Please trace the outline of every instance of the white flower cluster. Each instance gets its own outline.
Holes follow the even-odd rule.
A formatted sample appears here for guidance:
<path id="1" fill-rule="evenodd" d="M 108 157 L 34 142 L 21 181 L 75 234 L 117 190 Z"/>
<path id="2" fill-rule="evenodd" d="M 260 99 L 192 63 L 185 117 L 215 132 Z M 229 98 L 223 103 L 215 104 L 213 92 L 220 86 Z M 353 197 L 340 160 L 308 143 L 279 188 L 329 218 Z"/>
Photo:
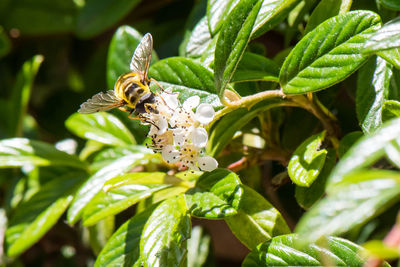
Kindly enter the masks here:
<path id="1" fill-rule="evenodd" d="M 151 127 L 148 136 L 152 138 L 153 142 L 152 147 L 153 151 L 160 153 L 165 161 L 170 164 L 177 163 L 183 168 L 187 167 L 192 170 L 211 171 L 217 168 L 218 164 L 213 157 L 205 155 L 204 150 L 208 140 L 208 136 L 204 126 L 208 124 L 213 120 L 215 113 L 213 107 L 209 104 L 200 104 L 200 98 L 196 96 L 189 97 L 183 104 L 179 103 L 177 93 L 162 92 L 156 99 L 156 109 L 159 113 L 147 113 L 143 114 L 147 121 L 151 121 Z M 195 112 L 192 111 L 196 108 Z"/>

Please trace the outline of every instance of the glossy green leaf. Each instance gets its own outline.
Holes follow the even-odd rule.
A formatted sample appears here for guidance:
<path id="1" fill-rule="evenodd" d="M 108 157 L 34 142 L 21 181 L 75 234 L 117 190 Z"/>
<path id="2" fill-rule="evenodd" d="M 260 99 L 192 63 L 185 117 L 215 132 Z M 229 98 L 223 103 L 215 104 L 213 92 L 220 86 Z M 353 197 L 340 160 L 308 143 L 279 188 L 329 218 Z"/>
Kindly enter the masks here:
<path id="1" fill-rule="evenodd" d="M 11 42 L 5 31 L 1 26 L 0 29 L 0 58 L 4 57 L 6 55 L 10 52 L 11 48 Z"/>
<path id="2" fill-rule="evenodd" d="M 279 70 L 279 66 L 272 60 L 260 55 L 248 52 L 245 52 L 232 78 L 232 82 L 258 81 L 271 81 L 278 82 Z"/>
<path id="3" fill-rule="evenodd" d="M 171 187 L 168 187 L 155 192 L 149 197 L 139 202 L 137 206 L 137 211 L 142 211 L 153 205 L 170 198 L 172 198 L 180 194 L 185 193 L 188 189 L 187 187 L 179 186 L 175 186 Z"/>
<path id="4" fill-rule="evenodd" d="M 147 173 L 134 173 L 128 175 L 136 177 L 136 179 L 132 179 L 132 184 L 128 184 L 120 185 L 116 188 L 109 188 L 111 183 L 106 182 L 102 190 L 100 190 L 86 206 L 83 213 L 83 224 L 86 226 L 90 226 L 111 215 L 117 214 L 138 202 L 141 200 L 150 196 L 155 192 L 172 185 L 166 184 L 162 178 L 166 175 L 163 173 L 155 173 L 149 172 Z M 154 181 L 155 178 L 159 178 L 158 181 Z M 146 181 L 146 179 L 150 179 L 153 181 Z"/>
<path id="5" fill-rule="evenodd" d="M 207 149 L 208 154 L 214 156 L 218 155 L 227 144 L 231 141 L 234 134 L 253 119 L 261 112 L 265 111 L 271 108 L 286 104 L 287 103 L 284 99 L 276 98 L 272 98 L 261 102 L 257 104 L 249 110 L 245 108 L 238 109 L 229 113 L 220 119 L 211 131 L 208 142 Z"/>
<path id="6" fill-rule="evenodd" d="M 315 8 L 311 14 L 309 18 L 306 26 L 304 32 L 306 34 L 315 28 L 324 21 L 339 14 L 339 13 L 343 13 L 349 11 L 351 7 L 352 0 L 321 0 Z"/>
<path id="7" fill-rule="evenodd" d="M 130 71 L 129 65 L 133 54 L 137 46 L 143 37 L 142 34 L 137 31 L 133 28 L 125 25 L 118 28 L 114 35 L 112 39 L 108 50 L 107 63 L 107 84 L 109 89 L 114 88 L 115 83 L 119 76 Z M 153 50 L 151 61 L 152 63 L 156 62 L 158 58 L 155 52 Z"/>
<path id="8" fill-rule="evenodd" d="M 108 165 L 105 166 L 101 169 L 92 175 L 78 190 L 70 207 L 68 211 L 67 216 L 68 223 L 73 224 L 77 222 L 83 213 L 83 210 L 92 199 L 102 188 L 105 182 L 110 179 L 127 172 L 135 165 L 139 162 L 144 155 L 141 153 L 132 153 L 132 154 L 117 159 Z"/>
<path id="9" fill-rule="evenodd" d="M 105 112 L 97 112 L 99 113 L 87 114 L 83 114 L 75 113 L 68 118 L 65 123 L 66 127 L 72 132 L 78 136 L 82 138 L 93 140 L 105 144 L 115 146 L 124 146 L 132 144 L 136 144 L 133 136 L 122 122 L 113 115 Z"/>
<path id="10" fill-rule="evenodd" d="M 141 263 L 140 258 L 140 238 L 145 224 L 156 206 L 154 206 L 141 213 L 137 214 L 121 226 L 108 241 L 101 252 L 98 256 L 94 265 L 95 267 L 106 266 L 140 266 Z"/>
<path id="11" fill-rule="evenodd" d="M 294 152 L 288 166 L 288 172 L 289 176 L 294 183 L 300 186 L 309 187 L 314 181 L 318 176 L 324 165 L 327 153 L 327 150 L 324 149 L 320 150 L 320 147 L 325 137 L 326 132 L 324 131 L 319 134 L 311 136 L 300 145 Z"/>
<path id="12" fill-rule="evenodd" d="M 293 49 L 283 64 L 280 73 L 280 82 L 285 94 L 299 94 L 321 90 L 331 86 L 341 81 L 346 78 L 355 71 L 366 61 L 367 57 L 361 53 L 362 47 L 371 32 L 373 32 L 379 28 L 381 23 L 378 15 L 369 11 L 352 11 L 334 17 L 327 20 L 305 36 Z"/>
<path id="13" fill-rule="evenodd" d="M 176 197 L 172 198 L 166 200 L 155 209 L 145 225 L 140 242 L 140 251 L 143 267 L 154 266 L 182 266 L 187 254 L 186 241 L 190 235 L 191 223 L 183 194 Z"/>
<path id="14" fill-rule="evenodd" d="M 187 267 L 202 267 L 213 266 L 212 255 L 212 243 L 211 236 L 207 234 L 204 228 L 198 225 L 193 227 L 191 231 L 191 235 L 187 243 L 188 252 L 187 257 Z"/>
<path id="15" fill-rule="evenodd" d="M 4 139 L 0 141 L 0 168 L 17 167 L 21 167 L 26 164 L 30 164 L 38 166 L 58 165 L 75 167 L 78 168 L 86 169 L 87 165 L 85 162 L 80 161 L 78 157 L 66 153 L 57 149 L 53 146 L 44 142 L 31 140 L 24 138 L 13 138 L 11 139 Z"/>
<path id="16" fill-rule="evenodd" d="M 197 182 L 195 187 L 187 191 L 185 195 L 186 204 L 192 216 L 212 219 L 229 217 L 236 214 L 243 191 L 239 177 L 236 174 L 225 169 L 218 169 L 211 172 L 207 172 L 202 175 Z"/>
<path id="17" fill-rule="evenodd" d="M 221 105 L 215 93 L 215 89 L 214 85 L 212 72 L 198 63 L 190 59 L 181 57 L 172 57 L 160 61 L 150 67 L 149 76 L 157 80 L 165 88 L 171 87 L 174 92 L 179 92 L 179 98 L 181 102 L 192 95 L 198 95 L 200 98 L 202 103 L 207 103 L 211 104 L 215 107 L 220 107 Z"/>
<path id="18" fill-rule="evenodd" d="M 37 35 L 61 33 L 65 33 L 73 31 L 76 21 L 76 16 L 78 9 L 75 1 L 71 0 L 38 0 L 33 3 L 29 0 L 23 0 L 21 1 L 11 1 L 3 15 L 2 20 L 2 26 L 7 29 L 11 29 L 14 28 L 19 30 L 23 34 Z"/>
<path id="19" fill-rule="evenodd" d="M 400 136 L 400 118 L 393 120 L 386 123 L 380 128 L 369 136 L 365 136 L 359 139 L 356 144 L 351 147 L 338 163 L 328 179 L 328 192 L 337 183 L 338 183 L 342 180 L 344 176 L 354 171 L 360 170 L 362 168 L 367 167 L 374 163 L 385 155 L 385 147 Z"/>
<path id="20" fill-rule="evenodd" d="M 389 86 L 392 73 L 392 66 L 380 57 L 372 57 L 367 62 L 360 70 L 358 73 L 357 82 L 356 105 L 357 116 L 363 131 L 367 134 L 372 132 L 382 125 L 382 110 L 383 104 L 388 94 Z"/>
<path id="21" fill-rule="evenodd" d="M 184 48 L 184 56 L 191 57 L 200 57 L 207 49 L 211 42 L 213 37 L 211 36 L 207 22 L 207 18 L 203 17 L 196 25 L 193 29 L 189 38 Z"/>
<path id="22" fill-rule="evenodd" d="M 209 0 L 207 3 L 207 20 L 208 26 L 212 35 L 215 35 L 221 28 L 225 19 L 231 11 L 239 1 L 240 0 Z"/>
<path id="23" fill-rule="evenodd" d="M 254 24 L 263 1 L 253 0 L 242 0 L 234 7 L 225 21 L 220 32 L 217 40 L 215 52 L 214 71 L 215 87 L 218 95 L 221 99 L 224 95 L 224 91 L 231 80 L 234 73 L 245 50 L 250 39 Z"/>
<path id="24" fill-rule="evenodd" d="M 387 8 L 398 11 L 400 11 L 400 3 L 396 0 L 379 0 L 379 3 L 386 7 Z"/>
<path id="25" fill-rule="evenodd" d="M 13 114 L 8 121 L 9 123 L 8 128 L 10 136 L 21 136 L 24 119 L 26 112 L 31 93 L 32 88 L 35 77 L 44 58 L 40 55 L 36 55 L 30 60 L 25 62 L 17 76 L 17 79 L 14 87 L 12 90 L 9 114 Z"/>
<path id="26" fill-rule="evenodd" d="M 34 195 L 30 199 L 18 206 L 15 212 L 10 219 L 6 233 L 6 240 L 8 247 L 7 254 L 11 257 L 15 257 L 23 252 L 39 240 L 58 220 L 67 208 L 73 197 L 73 194 L 78 185 L 83 181 L 86 174 L 79 172 L 70 172 L 46 184 Z"/>
<path id="27" fill-rule="evenodd" d="M 92 171 L 97 171 L 103 167 L 111 163 L 118 158 L 130 155 L 140 153 L 141 157 L 137 162 L 138 165 L 144 165 L 148 164 L 151 159 L 157 156 L 152 150 L 144 146 L 138 145 L 131 145 L 129 146 L 123 146 L 113 147 L 105 149 L 100 152 L 94 157 L 93 162 L 90 167 Z"/>
<path id="28" fill-rule="evenodd" d="M 309 187 L 296 186 L 295 193 L 295 197 L 299 205 L 303 208 L 307 210 L 325 194 L 325 188 L 327 179 L 332 170 L 336 163 L 336 155 L 335 150 L 329 148 L 324 165 L 316 180 L 312 183 L 313 184 Z"/>
<path id="29" fill-rule="evenodd" d="M 350 133 L 349 133 L 343 137 L 340 141 L 338 152 L 338 157 L 341 159 L 345 154 L 356 142 L 359 139 L 363 136 L 363 133 L 360 131 L 355 131 Z"/>
<path id="30" fill-rule="evenodd" d="M 393 204 L 399 200 L 400 192 L 400 173 L 398 172 L 383 170 L 366 170 L 353 173 L 346 176 L 327 192 L 327 196 L 310 209 L 300 220 L 297 226 L 296 231 L 309 240 L 316 240 L 324 235 L 336 235 L 341 234 L 355 227 L 362 225 L 366 222 L 384 211 Z"/>
<path id="31" fill-rule="evenodd" d="M 289 13 L 301 0 L 263 0 L 252 31 L 252 38 L 258 37 L 271 29 L 277 25 L 281 22 L 287 17 Z"/>
<path id="32" fill-rule="evenodd" d="M 377 55 L 384 59 L 395 67 L 395 68 L 400 69 L 400 48 L 398 47 L 396 48 L 390 49 L 376 52 Z"/>
<path id="33" fill-rule="evenodd" d="M 79 14 L 77 18 L 77 23 L 75 29 L 77 35 L 82 38 L 90 38 L 95 36 L 103 32 L 112 26 L 119 21 L 129 13 L 136 5 L 140 3 L 140 0 L 121 0 L 117 1 L 101 0 L 86 0 L 84 5 L 80 10 Z"/>
<path id="34" fill-rule="evenodd" d="M 164 184 L 167 185 L 180 186 L 184 186 L 191 187 L 190 183 L 179 177 L 180 176 L 179 172 L 175 177 L 162 172 L 136 172 L 134 173 L 129 173 L 122 175 L 118 176 L 107 181 L 104 185 L 104 190 L 108 192 L 108 191 L 119 188 L 119 187 L 127 185 L 160 185 Z"/>
<path id="35" fill-rule="evenodd" d="M 382 119 L 384 122 L 395 118 L 400 117 L 400 103 L 399 101 L 391 100 L 386 100 L 383 105 L 382 110 Z"/>
<path id="36" fill-rule="evenodd" d="M 301 236 L 295 234 L 291 234 L 273 238 L 270 242 L 265 242 L 259 246 L 246 257 L 241 267 L 294 266 L 324 266 L 328 265 L 337 266 L 363 266 L 366 260 L 362 258 L 357 254 L 362 248 L 356 244 L 344 239 L 336 237 L 328 237 L 326 241 L 326 245 L 314 244 L 303 245 L 299 243 L 302 241 Z"/>
<path id="37" fill-rule="evenodd" d="M 400 17 L 399 17 L 389 22 L 384 25 L 369 37 L 364 46 L 363 53 L 373 53 L 379 51 L 386 50 L 398 47 L 400 47 L 400 41 L 398 37 L 400 33 Z"/>
<path id="38" fill-rule="evenodd" d="M 272 237 L 284 234 L 290 233 L 290 230 L 282 216 L 265 198 L 249 187 L 243 185 L 243 195 L 239 206 L 239 210 L 237 215 L 230 217 L 224 219 L 235 236 L 245 245 L 250 249 L 255 249 L 258 245 L 271 239 Z"/>

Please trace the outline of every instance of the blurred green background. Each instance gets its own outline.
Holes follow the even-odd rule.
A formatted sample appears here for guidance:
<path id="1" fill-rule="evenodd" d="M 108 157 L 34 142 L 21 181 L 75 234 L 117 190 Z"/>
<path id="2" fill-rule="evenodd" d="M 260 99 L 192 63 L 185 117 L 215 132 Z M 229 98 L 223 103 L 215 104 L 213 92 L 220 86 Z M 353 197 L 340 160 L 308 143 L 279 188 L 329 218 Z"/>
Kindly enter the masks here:
<path id="1" fill-rule="evenodd" d="M 106 78 L 107 53 L 111 39 L 117 28 L 122 25 L 130 25 L 141 33 L 152 32 L 154 39 L 154 47 L 160 58 L 178 55 L 179 45 L 183 38 L 185 26 L 194 5 L 199 6 L 194 10 L 205 9 L 207 1 L 183 0 L 121 0 L 115 1 L 101 0 L 1 0 L 0 6 L 0 139 L 19 135 L 53 142 L 70 136 L 64 125 L 66 118 L 78 109 L 80 104 L 95 93 L 108 90 Z M 25 117 L 23 131 L 10 131 L 8 125 L 19 117 L 16 107 L 10 107 L 12 99 L 18 98 L 13 91 L 23 91 L 16 88 L 27 85 L 26 77 L 17 77 L 24 63 L 36 55 L 43 55 L 43 61 L 39 68 L 30 93 L 30 99 L 27 105 L 27 111 L 29 115 Z M 33 60 L 41 61 L 41 56 Z"/>

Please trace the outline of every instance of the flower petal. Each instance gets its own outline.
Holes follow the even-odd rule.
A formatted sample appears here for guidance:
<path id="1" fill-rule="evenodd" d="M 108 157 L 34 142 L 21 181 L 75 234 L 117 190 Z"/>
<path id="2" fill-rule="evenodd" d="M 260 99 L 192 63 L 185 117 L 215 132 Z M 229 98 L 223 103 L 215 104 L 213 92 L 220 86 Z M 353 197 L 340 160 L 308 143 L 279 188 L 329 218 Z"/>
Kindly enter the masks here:
<path id="1" fill-rule="evenodd" d="M 175 163 L 179 161 L 179 151 L 173 148 L 175 147 L 171 145 L 167 145 L 169 146 L 165 146 L 162 150 L 162 156 L 164 160 L 168 163 Z"/>
<path id="2" fill-rule="evenodd" d="M 198 158 L 198 162 L 199 168 L 203 171 L 211 171 L 217 168 L 218 167 L 218 163 L 213 157 L 209 156 L 206 156 Z"/>
<path id="3" fill-rule="evenodd" d="M 185 144 L 185 141 L 187 133 L 188 132 L 183 129 L 179 128 L 173 130 L 173 142 L 174 146 L 181 146 Z"/>
<path id="4" fill-rule="evenodd" d="M 200 101 L 200 97 L 196 95 L 189 97 L 183 104 L 183 108 L 188 111 L 192 111 L 192 109 L 193 109 L 199 105 Z"/>
<path id="5" fill-rule="evenodd" d="M 179 103 L 178 98 L 178 94 L 166 93 L 161 93 L 161 98 L 164 100 L 168 107 L 174 110 L 178 107 Z"/>
<path id="6" fill-rule="evenodd" d="M 200 127 L 196 128 L 191 132 L 191 139 L 193 143 L 194 146 L 199 147 L 205 147 L 207 143 L 208 139 L 208 135 L 206 130 L 204 128 Z"/>
<path id="7" fill-rule="evenodd" d="M 212 106 L 213 105 L 202 103 L 197 107 L 195 115 L 196 120 L 200 122 L 202 124 L 206 124 L 210 123 L 213 119 L 215 115 L 215 112 Z"/>
<path id="8" fill-rule="evenodd" d="M 158 134 L 162 134 L 165 133 L 168 128 L 168 124 L 167 120 L 163 118 L 159 118 L 159 120 L 155 123 L 158 128 Z"/>

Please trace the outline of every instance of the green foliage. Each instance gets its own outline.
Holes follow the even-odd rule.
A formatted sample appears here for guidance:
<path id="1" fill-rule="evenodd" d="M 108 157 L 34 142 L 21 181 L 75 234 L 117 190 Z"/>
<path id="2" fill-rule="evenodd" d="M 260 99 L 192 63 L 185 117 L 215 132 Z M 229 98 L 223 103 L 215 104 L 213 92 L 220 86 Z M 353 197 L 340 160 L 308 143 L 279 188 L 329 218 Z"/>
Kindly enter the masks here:
<path id="1" fill-rule="evenodd" d="M 373 32 L 379 29 L 381 23 L 378 15 L 374 13 L 365 11 L 353 11 L 347 13 L 341 14 L 325 21 L 304 37 L 294 48 L 284 62 L 280 74 L 280 82 L 285 93 L 290 94 L 299 94 L 321 90 L 331 86 L 343 80 L 355 71 L 365 62 L 367 58 L 361 54 L 362 46 L 368 38 L 368 34 Z"/>
<path id="2" fill-rule="evenodd" d="M 0 185 L 3 196 L 0 209 L 0 240 L 5 246 L 0 252 L 1 264 L 50 266 L 55 258 L 63 266 L 76 266 L 92 262 L 97 266 L 216 266 L 223 255 L 236 252 L 223 237 L 228 231 L 251 252 L 246 257 L 227 259 L 236 265 L 249 266 L 362 266 L 369 260 L 397 260 L 400 256 L 396 249 L 400 243 L 390 244 L 386 240 L 396 240 L 388 229 L 398 227 L 396 220 L 400 196 L 400 55 L 398 1 L 390 0 L 368 1 L 352 4 L 352 0 L 289 0 L 113 1 L 8 0 L 0 3 L 0 87 L 5 89 L 0 94 Z M 154 43 L 148 74 L 151 93 L 165 104 L 144 105 L 142 99 L 139 105 L 147 111 L 118 109 L 90 114 L 76 113 L 81 103 L 95 94 L 113 89 L 119 76 L 129 72 L 133 53 L 147 31 L 153 35 Z M 178 149 L 181 155 L 187 152 L 177 140 L 180 129 L 170 116 L 186 122 L 185 143 L 200 153 L 187 155 L 189 169 L 181 163 L 163 160 Z M 185 100 L 197 95 L 204 107 L 213 108 L 215 112 L 188 106 Z M 211 171 L 200 171 L 207 161 L 213 156 L 219 164 Z M 49 245 L 62 251 L 53 258 L 46 255 Z M 207 114 L 212 117 L 209 123 L 201 122 Z M 167 119 L 160 106 L 171 111 Z M 178 93 L 177 107 L 170 101 Z M 208 134 L 195 134 L 199 127 Z M 168 132 L 161 125 L 165 118 Z M 170 147 L 157 146 L 165 141 Z"/>
<path id="3" fill-rule="evenodd" d="M 295 150 L 291 159 L 288 166 L 288 172 L 289 176 L 294 183 L 300 186 L 309 187 L 314 181 L 318 176 L 321 171 L 324 165 L 327 153 L 326 149 L 320 149 L 321 144 L 325 137 L 325 132 L 321 132 L 320 134 L 314 135 L 310 137 L 306 140 Z"/>
<path id="4" fill-rule="evenodd" d="M 246 267 L 257 266 L 319 266 L 323 265 L 346 266 L 362 266 L 366 261 L 358 256 L 357 253 L 361 248 L 355 244 L 342 238 L 332 237 L 328 237 L 325 246 L 316 244 L 311 244 L 306 246 L 302 246 L 300 237 L 294 233 L 290 235 L 285 235 L 274 238 L 270 241 L 259 245 L 256 250 L 252 251 L 246 258 L 242 266 Z M 330 249 L 328 253 L 325 252 L 326 249 Z"/>

